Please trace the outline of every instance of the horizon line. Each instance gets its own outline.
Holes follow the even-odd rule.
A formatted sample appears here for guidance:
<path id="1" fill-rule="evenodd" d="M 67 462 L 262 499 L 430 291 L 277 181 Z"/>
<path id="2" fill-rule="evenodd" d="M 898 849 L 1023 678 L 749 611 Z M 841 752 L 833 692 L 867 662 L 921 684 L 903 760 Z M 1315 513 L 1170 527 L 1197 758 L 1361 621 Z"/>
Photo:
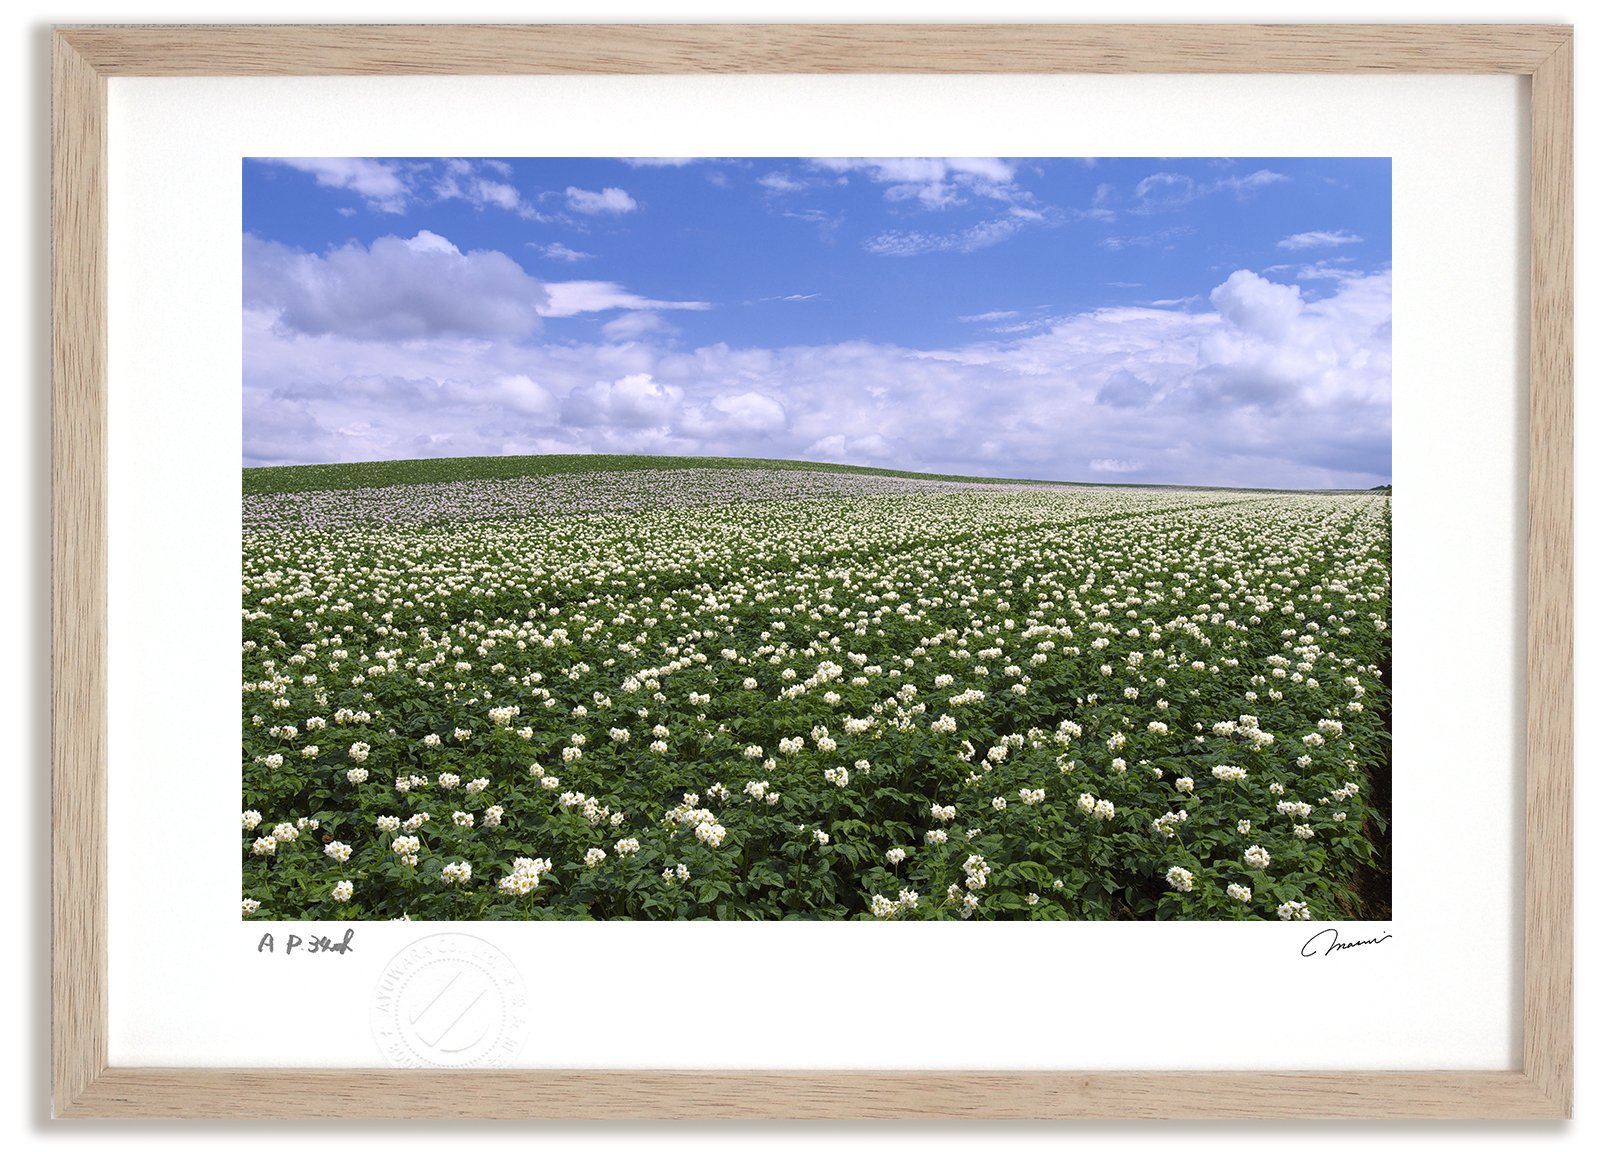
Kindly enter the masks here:
<path id="1" fill-rule="evenodd" d="M 975 475 L 919 471 L 908 469 L 786 457 L 717 456 L 685 454 L 572 452 L 568 453 L 527 453 L 482 455 L 405 457 L 377 460 L 330 461 L 290 464 L 241 465 L 242 472 L 312 468 L 358 467 L 418 463 L 445 463 L 454 461 L 601 458 L 656 460 L 722 461 L 756 464 L 784 464 L 941 480 L 1088 487 L 1147 488 L 1305 493 L 1369 492 L 1393 489 L 1392 477 L 1380 484 L 1366 487 L 1345 487 L 1299 488 L 1245 484 L 1099 480 L 1068 480 L 1013 476 Z"/>

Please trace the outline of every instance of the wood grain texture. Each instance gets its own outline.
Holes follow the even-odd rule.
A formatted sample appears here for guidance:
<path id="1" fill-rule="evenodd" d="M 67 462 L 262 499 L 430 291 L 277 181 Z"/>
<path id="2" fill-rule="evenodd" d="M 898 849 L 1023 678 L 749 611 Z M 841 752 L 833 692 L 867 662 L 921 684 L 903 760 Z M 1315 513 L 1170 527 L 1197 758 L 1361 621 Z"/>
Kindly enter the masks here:
<path id="1" fill-rule="evenodd" d="M 1529 410 L 1527 679 L 1524 1070 L 1569 1115 L 1572 1106 L 1573 990 L 1573 352 L 1573 57 L 1570 37 L 1533 74 L 1531 104 Z"/>
<path id="2" fill-rule="evenodd" d="M 381 1070 L 117 1069 L 110 1070 L 76 1103 L 86 1116 L 173 1117 L 198 1115 L 274 1119 L 321 1117 L 447 1119 L 489 1116 L 504 1119 L 1045 1119 L 1132 1118 L 1283 1119 L 1557 1117 L 1555 1107 L 1525 1076 L 1510 1072 L 1458 1073 L 972 1072 L 718 1072 L 573 1070 L 438 1072 Z"/>
<path id="3" fill-rule="evenodd" d="M 1043 73 L 1456 72 L 1529 74 L 1560 45 L 1560 31 L 1544 26 L 1337 25 L 557 25 L 82 27 L 64 33 L 103 76 L 229 76 L 652 73 Z"/>
<path id="4" fill-rule="evenodd" d="M 105 318 L 105 81 L 58 35 L 53 41 L 52 158 L 52 860 L 53 1092 L 57 1105 L 80 1096 L 107 1064 L 107 955 L 105 945 L 106 715 Z"/>
<path id="5" fill-rule="evenodd" d="M 53 78 L 54 554 L 53 615 L 53 1098 L 57 1116 L 452 1118 L 958 1118 L 1554 1118 L 1570 1115 L 1572 1100 L 1572 64 L 1570 28 L 1513 26 L 558 26 L 79 28 L 56 33 Z M 1532 77 L 1527 816 L 1524 1067 L 1494 1072 L 933 1072 L 473 1071 L 127 1068 L 107 1067 L 106 855 L 105 80 L 109 76 L 889 72 L 1388 72 L 1518 74 Z"/>

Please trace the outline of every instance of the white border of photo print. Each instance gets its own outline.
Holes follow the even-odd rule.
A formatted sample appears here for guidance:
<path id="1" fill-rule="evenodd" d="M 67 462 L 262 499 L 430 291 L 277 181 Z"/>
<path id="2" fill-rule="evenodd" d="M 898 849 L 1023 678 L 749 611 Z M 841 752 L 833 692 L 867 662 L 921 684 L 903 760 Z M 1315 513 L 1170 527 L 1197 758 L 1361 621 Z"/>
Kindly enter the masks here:
<path id="1" fill-rule="evenodd" d="M 495 1062 L 521 1067 L 1262 1069 L 1502 1069 L 1520 1062 L 1521 792 L 1521 653 L 1526 271 L 1526 84 L 1513 78 L 1373 76 L 860 76 L 111 79 L 110 118 L 110 1054 L 113 1065 L 378 1067 L 393 1062 L 371 1025 L 385 972 L 407 947 L 440 931 L 465 932 L 505 955 L 529 995 L 524 1035 L 493 1050 Z M 238 778 L 241 158 L 279 155 L 376 156 L 1317 155 L 1392 157 L 1394 188 L 1394 667 L 1394 916 L 1383 948 L 1303 959 L 1306 925 L 1271 923 L 718 923 L 360 924 L 349 954 L 258 953 L 261 932 L 311 929 L 239 921 Z M 172 837 L 149 829 L 186 829 L 180 872 Z M 1173 1001 L 1183 1001 L 1184 1027 L 1167 1027 Z"/>

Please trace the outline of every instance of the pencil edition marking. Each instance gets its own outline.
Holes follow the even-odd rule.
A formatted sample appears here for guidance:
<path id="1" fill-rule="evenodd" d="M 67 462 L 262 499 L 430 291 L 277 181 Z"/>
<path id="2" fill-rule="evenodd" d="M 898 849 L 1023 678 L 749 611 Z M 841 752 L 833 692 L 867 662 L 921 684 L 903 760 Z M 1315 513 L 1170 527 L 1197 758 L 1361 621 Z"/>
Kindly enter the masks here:
<path id="1" fill-rule="evenodd" d="M 325 935 L 314 935 L 307 939 L 295 934 L 290 934 L 286 937 L 284 955 L 290 956 L 298 949 L 304 947 L 306 954 L 348 954 L 354 951 L 353 942 L 356 929 L 350 928 L 345 930 L 342 940 L 336 941 Z M 276 942 L 272 933 L 263 933 L 258 942 L 257 952 L 276 953 Z"/>
<path id="2" fill-rule="evenodd" d="M 1380 944 L 1393 938 L 1388 932 L 1378 936 L 1344 942 L 1339 940 L 1337 928 L 1327 928 L 1316 933 L 1301 946 L 1300 955 L 1308 958 L 1320 955 L 1324 956 L 1369 945 Z M 1329 937 L 1325 949 L 1317 942 L 1324 936 Z"/>

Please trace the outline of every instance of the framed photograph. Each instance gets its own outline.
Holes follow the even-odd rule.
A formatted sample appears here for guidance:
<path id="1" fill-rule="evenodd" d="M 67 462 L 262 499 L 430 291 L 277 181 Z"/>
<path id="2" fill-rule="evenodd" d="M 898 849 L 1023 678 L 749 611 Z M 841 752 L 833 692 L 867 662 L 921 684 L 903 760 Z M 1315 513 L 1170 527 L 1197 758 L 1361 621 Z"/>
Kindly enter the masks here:
<path id="1" fill-rule="evenodd" d="M 529 26 L 60 28 L 54 33 L 54 1108 L 56 1116 L 928 1117 L 1566 1117 L 1572 1101 L 1571 29 L 1555 26 Z M 318 1035 L 238 1022 L 243 987 L 256 1007 L 290 1006 Z M 1239 1028 L 1272 1003 L 1297 1022 Z"/>

